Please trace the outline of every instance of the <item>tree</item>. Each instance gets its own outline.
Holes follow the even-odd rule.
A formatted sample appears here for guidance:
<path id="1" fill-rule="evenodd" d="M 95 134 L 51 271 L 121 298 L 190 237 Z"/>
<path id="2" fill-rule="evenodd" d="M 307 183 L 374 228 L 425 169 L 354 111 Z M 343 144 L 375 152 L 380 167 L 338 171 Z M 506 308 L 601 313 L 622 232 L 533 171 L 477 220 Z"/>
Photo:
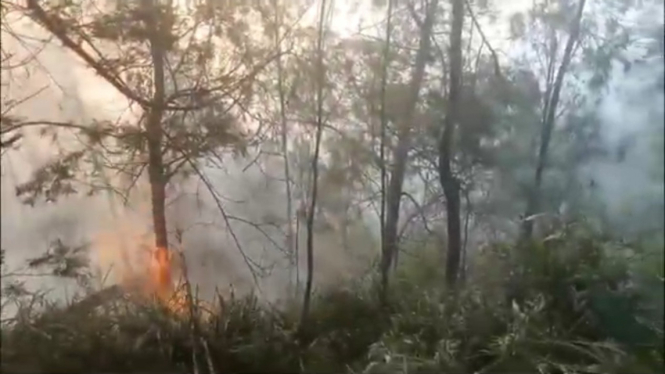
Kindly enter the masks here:
<path id="1" fill-rule="evenodd" d="M 324 45 L 326 29 L 326 22 L 332 14 L 330 8 L 325 0 L 322 0 L 319 11 L 318 32 L 316 52 L 317 56 L 317 65 L 316 74 L 317 78 L 316 105 L 316 130 L 314 152 L 312 159 L 312 174 L 311 181 L 312 185 L 311 190 L 310 204 L 307 213 L 307 273 L 301 317 L 301 327 L 306 326 L 306 322 L 309 312 L 311 300 L 314 271 L 314 224 L 318 190 L 318 175 L 319 159 L 324 122 L 324 87 L 326 80 L 326 76 L 324 68 Z"/>
<path id="2" fill-rule="evenodd" d="M 580 0 L 575 16 L 570 25 L 570 33 L 566 44 L 561 62 L 556 72 L 556 75 L 552 84 L 545 93 L 541 136 L 534 178 L 534 185 L 527 204 L 527 209 L 525 213 L 524 226 L 524 235 L 527 239 L 531 237 L 533 232 L 533 219 L 530 218 L 538 211 L 539 193 L 542 182 L 543 173 L 547 160 L 550 142 L 554 125 L 556 119 L 558 106 L 565 75 L 571 62 L 574 47 L 578 41 L 584 8 L 586 0 Z M 552 58 L 548 70 L 548 81 L 554 73 L 554 58 Z M 552 49 L 556 50 L 556 39 L 552 37 L 551 42 Z"/>
<path id="3" fill-rule="evenodd" d="M 242 147 L 243 132 L 238 128 L 235 118 L 251 100 L 253 78 L 275 57 L 251 39 L 246 32 L 250 29 L 248 16 L 262 21 L 261 8 L 238 4 L 230 8 L 211 2 L 193 4 L 188 7 L 176 7 L 171 1 L 113 2 L 99 9 L 87 2 L 72 2 L 56 5 L 29 0 L 26 11 L 30 17 L 48 31 L 130 102 L 138 106 L 142 113 L 135 123 L 126 122 L 118 126 L 112 123 L 68 124 L 41 123 L 51 132 L 54 128 L 73 128 L 83 133 L 89 141 L 82 149 L 72 151 L 37 172 L 33 181 L 18 188 L 17 192 L 33 202 L 41 194 L 52 200 L 62 193 L 73 192 L 75 182 L 90 161 L 90 148 L 106 149 L 105 169 L 115 169 L 130 180 L 127 187 L 131 189 L 147 167 L 150 188 L 153 225 L 155 237 L 155 255 L 161 269 L 170 267 L 169 243 L 166 214 L 166 186 L 173 176 L 195 174 L 204 179 L 196 163 L 205 158 L 220 158 L 219 150 L 229 146 Z M 170 282 L 168 271 L 160 271 L 163 291 L 168 291 Z M 234 52 L 224 58 L 216 51 L 221 48 Z M 233 14 L 246 14 L 245 20 Z"/>
<path id="4" fill-rule="evenodd" d="M 398 227 L 403 184 L 408 162 L 409 151 L 411 144 L 411 126 L 416 110 L 416 105 L 420 96 L 420 92 L 425 71 L 425 66 L 431 51 L 431 36 L 438 8 L 438 0 L 432 0 L 426 5 L 424 20 L 418 25 L 420 29 L 419 44 L 409 82 L 406 101 L 402 112 L 396 120 L 398 124 L 397 135 L 397 143 L 393 150 L 391 159 L 393 163 L 386 192 L 386 219 L 382 241 L 382 251 L 380 267 L 381 281 L 381 298 L 385 301 L 387 297 L 389 277 L 389 272 L 398 249 Z"/>
<path id="5" fill-rule="evenodd" d="M 386 256 L 388 250 L 386 240 L 386 190 L 386 158 L 385 156 L 388 121 L 386 109 L 386 91 L 388 79 L 388 72 L 391 42 L 392 28 L 392 16 L 394 3 L 392 0 L 388 0 L 385 33 L 385 45 L 383 53 L 381 84 L 381 88 L 380 119 L 381 123 L 380 134 L 380 151 L 379 158 L 381 174 L 380 177 L 380 192 L 381 200 L 379 221 L 380 219 L 380 236 L 382 249 L 386 248 L 382 256 Z M 387 271 L 384 264 L 382 267 L 382 276 L 383 288 L 387 289 L 388 276 Z M 384 261 L 388 261 L 387 257 Z M 387 290 L 381 292 L 387 292 Z"/>
<path id="6" fill-rule="evenodd" d="M 292 185 L 291 177 L 289 151 L 288 146 L 289 132 L 287 114 L 286 89 L 284 81 L 284 72 L 281 53 L 281 38 L 279 25 L 282 25 L 284 16 L 280 10 L 280 4 L 273 0 L 273 6 L 275 11 L 274 28 L 274 41 L 279 55 L 276 60 L 279 104 L 279 114 L 281 125 L 281 149 L 283 160 L 287 205 L 286 209 L 287 223 L 286 245 L 291 257 L 291 267 L 298 271 L 298 255 L 295 243 L 297 239 L 293 223 L 293 206 L 291 185 Z M 296 276 L 296 288 L 297 290 L 299 280 Z"/>
<path id="7" fill-rule="evenodd" d="M 460 186 L 451 169 L 452 141 L 459 118 L 462 91 L 462 35 L 464 20 L 464 0 L 452 0 L 452 25 L 449 38 L 450 60 L 448 89 L 446 113 L 439 145 L 439 178 L 446 197 L 446 204 L 448 236 L 446 271 L 446 279 L 449 286 L 454 286 L 456 282 L 461 253 Z"/>

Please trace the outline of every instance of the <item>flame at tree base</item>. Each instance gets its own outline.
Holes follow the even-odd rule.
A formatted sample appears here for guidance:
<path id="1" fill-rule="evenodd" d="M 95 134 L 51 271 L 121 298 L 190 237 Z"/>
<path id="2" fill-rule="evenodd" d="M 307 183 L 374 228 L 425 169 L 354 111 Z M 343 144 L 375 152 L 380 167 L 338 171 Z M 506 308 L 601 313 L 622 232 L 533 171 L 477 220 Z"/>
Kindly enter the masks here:
<path id="1" fill-rule="evenodd" d="M 152 260 L 150 266 L 150 274 L 151 288 L 157 295 L 161 299 L 165 300 L 173 294 L 174 288 L 172 277 L 172 267 L 171 254 L 166 248 L 158 247 L 152 252 Z"/>
<path id="2" fill-rule="evenodd" d="M 157 302 L 163 308 L 177 316 L 183 317 L 188 316 L 206 314 L 212 310 L 207 303 L 203 302 L 191 294 L 188 283 L 178 281 L 177 276 L 180 272 L 180 262 L 173 259 L 174 251 L 163 247 L 154 247 L 148 250 L 147 256 L 135 257 L 132 262 L 127 255 L 123 260 L 124 265 L 119 271 L 120 278 L 114 289 L 122 290 L 122 294 L 140 304 L 147 302 Z"/>
<path id="3" fill-rule="evenodd" d="M 150 278 L 150 284 L 148 288 L 151 293 L 156 296 L 158 301 L 162 303 L 171 311 L 179 315 L 187 311 L 187 297 L 183 290 L 177 290 L 174 284 L 172 272 L 173 272 L 172 252 L 163 247 L 157 247 L 152 254 L 149 272 Z"/>
<path id="4" fill-rule="evenodd" d="M 119 221 L 114 221 L 111 229 L 105 229 L 97 233 L 93 243 L 94 251 L 92 260 L 101 269 L 107 268 L 110 282 L 116 285 L 112 288 L 121 292 L 123 298 L 142 304 L 148 301 L 156 301 L 164 307 L 176 314 L 188 313 L 188 296 L 187 289 L 178 285 L 181 272 L 180 261 L 173 257 L 176 253 L 171 248 L 165 247 L 155 247 L 154 242 L 154 236 L 151 232 L 137 231 L 137 227 L 144 219 L 135 220 L 133 216 L 126 216 L 127 220 Z"/>

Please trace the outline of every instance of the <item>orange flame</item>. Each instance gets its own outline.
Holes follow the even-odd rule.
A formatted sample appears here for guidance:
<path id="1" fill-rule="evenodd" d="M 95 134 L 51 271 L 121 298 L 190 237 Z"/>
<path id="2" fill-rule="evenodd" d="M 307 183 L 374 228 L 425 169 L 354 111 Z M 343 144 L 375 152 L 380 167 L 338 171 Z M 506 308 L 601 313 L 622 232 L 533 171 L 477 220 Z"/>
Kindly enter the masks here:
<path id="1" fill-rule="evenodd" d="M 150 271 L 150 277 L 151 283 L 150 288 L 169 310 L 177 314 L 182 314 L 187 312 L 187 299 L 186 294 L 175 289 L 172 274 L 172 252 L 165 248 L 161 247 L 157 247 L 152 254 L 152 261 Z"/>
<path id="2" fill-rule="evenodd" d="M 150 272 L 151 280 L 151 287 L 156 293 L 159 298 L 165 300 L 171 296 L 173 292 L 173 287 L 171 271 L 171 253 L 165 248 L 159 247 L 154 250 L 152 256 L 152 260 Z"/>

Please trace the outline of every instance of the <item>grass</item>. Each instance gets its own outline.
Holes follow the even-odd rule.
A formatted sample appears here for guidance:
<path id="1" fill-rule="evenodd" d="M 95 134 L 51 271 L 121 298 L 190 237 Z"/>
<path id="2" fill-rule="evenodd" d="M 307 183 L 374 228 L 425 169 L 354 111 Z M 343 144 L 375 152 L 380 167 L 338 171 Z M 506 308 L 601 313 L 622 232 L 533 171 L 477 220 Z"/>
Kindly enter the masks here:
<path id="1" fill-rule="evenodd" d="M 457 292 L 448 292 L 437 286 L 438 266 L 430 259 L 411 258 L 394 274 L 390 308 L 380 308 L 371 284 L 353 284 L 316 296 L 305 333 L 298 333 L 297 303 L 277 312 L 252 296 L 219 298 L 212 305 L 196 303 L 191 313 L 177 314 L 157 302 L 139 302 L 120 297 L 95 309 L 53 305 L 42 300 L 25 307 L 2 330 L 2 372 L 25 373 L 132 372 L 199 373 L 416 373 L 663 373 L 662 273 L 650 277 L 640 261 L 642 251 L 588 235 L 568 232 L 563 238 L 521 246 L 496 245 L 479 255 L 474 273 Z M 427 279 L 418 276 L 425 272 L 433 274 Z"/>

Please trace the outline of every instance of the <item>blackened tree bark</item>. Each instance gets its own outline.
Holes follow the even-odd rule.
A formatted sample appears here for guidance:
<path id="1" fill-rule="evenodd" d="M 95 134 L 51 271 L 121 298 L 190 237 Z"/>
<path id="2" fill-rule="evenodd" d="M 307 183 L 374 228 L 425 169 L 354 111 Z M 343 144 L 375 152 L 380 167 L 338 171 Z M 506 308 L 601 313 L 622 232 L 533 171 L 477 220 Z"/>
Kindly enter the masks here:
<path id="1" fill-rule="evenodd" d="M 159 6 L 153 1 L 145 2 L 146 20 L 148 25 L 150 48 L 153 65 L 153 92 L 152 105 L 148 110 L 146 126 L 148 153 L 148 170 L 151 192 L 152 214 L 155 238 L 155 245 L 157 249 L 168 249 L 165 208 L 165 179 L 162 149 L 163 137 L 162 120 L 164 113 L 165 94 L 164 65 L 165 49 L 163 43 L 166 38 L 160 31 L 160 13 Z"/>
<path id="2" fill-rule="evenodd" d="M 453 155 L 452 144 L 456 127 L 459 121 L 462 89 L 462 34 L 464 19 L 464 0 L 451 0 L 452 10 L 452 25 L 449 40 L 449 51 L 450 59 L 447 105 L 443 131 L 439 143 L 439 177 L 446 199 L 447 226 L 448 232 L 447 240 L 446 281 L 449 287 L 454 287 L 457 281 L 460 263 L 462 245 L 461 240 L 460 193 L 460 184 L 452 170 L 452 159 Z"/>

